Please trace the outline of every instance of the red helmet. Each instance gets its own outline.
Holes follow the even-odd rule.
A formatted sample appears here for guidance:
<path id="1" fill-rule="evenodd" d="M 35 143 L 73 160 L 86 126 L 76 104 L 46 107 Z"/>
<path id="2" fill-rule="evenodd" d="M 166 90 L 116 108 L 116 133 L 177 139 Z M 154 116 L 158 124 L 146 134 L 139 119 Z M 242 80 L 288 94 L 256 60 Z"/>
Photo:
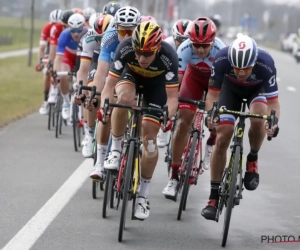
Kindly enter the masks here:
<path id="1" fill-rule="evenodd" d="M 189 34 L 189 39 L 194 43 L 209 43 L 213 42 L 216 36 L 216 31 L 217 31 L 216 27 L 214 23 L 211 19 L 205 17 L 203 18 L 198 18 L 193 21 L 191 27 Z"/>

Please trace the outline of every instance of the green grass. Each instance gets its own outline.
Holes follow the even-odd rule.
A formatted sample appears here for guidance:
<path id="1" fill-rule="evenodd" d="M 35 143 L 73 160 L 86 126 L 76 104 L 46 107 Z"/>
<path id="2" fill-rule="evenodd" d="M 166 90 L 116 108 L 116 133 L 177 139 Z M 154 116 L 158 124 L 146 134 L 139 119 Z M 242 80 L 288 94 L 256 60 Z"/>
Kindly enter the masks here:
<path id="1" fill-rule="evenodd" d="M 31 26 L 29 17 L 24 19 L 18 18 L 4 17 L 0 17 L 0 37 L 9 37 L 12 39 L 12 43 L 8 45 L 0 45 L 0 52 L 28 48 L 29 46 L 30 36 L 30 32 Z M 47 20 L 34 20 L 34 47 L 39 46 L 39 40 L 42 27 L 46 24 Z"/>
<path id="2" fill-rule="evenodd" d="M 43 100 L 43 74 L 35 71 L 34 66 L 30 67 L 27 66 L 27 56 L 23 56 L 21 57 L 17 57 L 2 59 L 0 59 L 0 74 L 1 78 L 0 83 L 1 102 L 0 107 L 0 127 L 5 125 L 9 122 L 24 116 L 34 111 L 36 111 L 41 104 Z M 35 62 L 36 53 L 33 56 L 33 62 Z"/>

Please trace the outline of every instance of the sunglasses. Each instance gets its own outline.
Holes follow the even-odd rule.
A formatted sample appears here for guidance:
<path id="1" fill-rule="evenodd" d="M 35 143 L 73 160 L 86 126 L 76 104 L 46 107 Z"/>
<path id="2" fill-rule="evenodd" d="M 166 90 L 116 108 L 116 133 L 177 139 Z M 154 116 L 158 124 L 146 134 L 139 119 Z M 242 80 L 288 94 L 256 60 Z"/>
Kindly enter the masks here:
<path id="1" fill-rule="evenodd" d="M 82 32 L 84 30 L 82 29 L 76 28 L 78 29 L 70 29 L 70 32 L 73 33 L 78 33 L 78 34 Z"/>
<path id="2" fill-rule="evenodd" d="M 239 72 L 240 71 L 245 71 L 246 72 L 252 70 L 253 66 L 248 66 L 250 67 L 242 68 L 233 67 L 234 70 Z"/>
<path id="3" fill-rule="evenodd" d="M 192 43 L 193 47 L 194 47 L 198 49 L 201 47 L 204 49 L 206 49 L 210 47 L 212 43 Z"/>
<path id="4" fill-rule="evenodd" d="M 133 30 L 128 30 L 124 29 L 126 30 L 121 29 L 123 30 L 118 29 L 116 30 L 119 35 L 124 36 L 129 35 L 127 36 L 132 36 Z"/>
<path id="5" fill-rule="evenodd" d="M 175 38 L 173 39 L 180 43 L 184 42 L 187 38 L 182 37 L 178 37 L 174 36 L 173 38 Z"/>
<path id="6" fill-rule="evenodd" d="M 155 52 L 154 51 L 148 52 L 146 52 L 138 50 L 134 49 L 136 50 L 134 50 L 136 55 L 139 56 L 149 57 L 155 54 Z"/>

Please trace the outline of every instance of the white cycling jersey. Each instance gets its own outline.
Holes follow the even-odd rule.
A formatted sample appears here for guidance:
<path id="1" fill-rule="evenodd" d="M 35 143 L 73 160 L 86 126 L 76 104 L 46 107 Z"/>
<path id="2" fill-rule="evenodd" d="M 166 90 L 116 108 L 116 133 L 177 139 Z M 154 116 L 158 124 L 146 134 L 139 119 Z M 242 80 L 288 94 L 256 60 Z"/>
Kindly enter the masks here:
<path id="1" fill-rule="evenodd" d="M 172 48 L 176 51 L 177 51 L 176 48 L 174 38 L 171 36 L 170 36 L 165 39 L 163 40 L 166 42 L 170 45 L 171 45 Z"/>
<path id="2" fill-rule="evenodd" d="M 95 39 L 96 33 L 93 29 L 89 29 L 87 33 L 84 36 L 82 40 L 82 46 L 81 57 L 84 58 L 89 59 L 89 60 L 93 58 L 93 55 L 94 53 L 99 54 L 100 52 L 100 46 L 96 41 Z"/>

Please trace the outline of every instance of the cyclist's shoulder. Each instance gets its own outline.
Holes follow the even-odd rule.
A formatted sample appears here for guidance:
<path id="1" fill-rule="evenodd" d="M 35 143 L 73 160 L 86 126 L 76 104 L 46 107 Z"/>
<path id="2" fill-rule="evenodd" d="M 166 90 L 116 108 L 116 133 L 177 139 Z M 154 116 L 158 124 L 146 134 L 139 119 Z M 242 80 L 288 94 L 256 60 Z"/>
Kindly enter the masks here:
<path id="1" fill-rule="evenodd" d="M 115 48 L 119 43 L 118 39 L 118 35 L 115 29 L 116 28 L 111 28 L 111 29 L 106 31 L 103 36 L 101 42 L 101 49 L 105 48 L 108 49 L 115 49 Z"/>
<path id="2" fill-rule="evenodd" d="M 260 64 L 264 64 L 268 66 L 273 66 L 274 64 L 274 60 L 272 56 L 267 51 L 263 49 L 258 47 L 257 63 Z"/>
<path id="3" fill-rule="evenodd" d="M 187 55 L 191 56 L 192 54 L 192 41 L 191 43 L 190 39 L 186 39 L 185 41 L 180 44 L 177 50 L 178 55 L 183 56 L 181 55 L 189 56 Z"/>

